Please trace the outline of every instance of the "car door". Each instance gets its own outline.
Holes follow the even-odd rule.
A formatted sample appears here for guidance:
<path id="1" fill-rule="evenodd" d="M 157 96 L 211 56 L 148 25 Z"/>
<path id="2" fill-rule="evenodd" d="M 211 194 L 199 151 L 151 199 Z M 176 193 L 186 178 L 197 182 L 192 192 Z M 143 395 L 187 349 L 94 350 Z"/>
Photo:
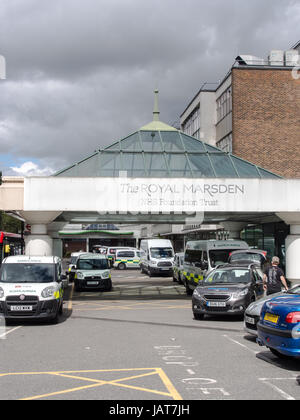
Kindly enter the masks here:
<path id="1" fill-rule="evenodd" d="M 254 290 L 255 288 L 255 293 L 258 298 L 262 297 L 264 295 L 263 280 L 263 274 L 261 271 L 254 268 L 253 271 L 253 277 L 255 281 Z"/>

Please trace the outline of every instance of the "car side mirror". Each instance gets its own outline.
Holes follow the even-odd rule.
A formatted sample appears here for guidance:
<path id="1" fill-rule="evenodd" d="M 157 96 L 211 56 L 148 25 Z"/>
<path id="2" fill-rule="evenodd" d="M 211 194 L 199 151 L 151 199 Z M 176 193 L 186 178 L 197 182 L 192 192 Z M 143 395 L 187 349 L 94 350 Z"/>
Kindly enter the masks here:
<path id="1" fill-rule="evenodd" d="M 62 285 L 64 289 L 67 288 L 68 284 L 68 279 L 66 275 L 62 274 L 60 278 L 60 280 L 62 283 Z"/>
<path id="2" fill-rule="evenodd" d="M 204 261 L 201 263 L 201 266 L 202 270 L 207 270 L 208 268 L 208 262 Z"/>

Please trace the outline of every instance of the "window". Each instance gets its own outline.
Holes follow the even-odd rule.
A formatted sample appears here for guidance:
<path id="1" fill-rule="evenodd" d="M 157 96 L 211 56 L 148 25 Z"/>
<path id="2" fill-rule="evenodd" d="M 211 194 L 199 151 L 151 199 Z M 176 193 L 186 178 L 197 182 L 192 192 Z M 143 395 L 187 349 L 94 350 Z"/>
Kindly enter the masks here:
<path id="1" fill-rule="evenodd" d="M 185 262 L 192 263 L 197 263 L 201 262 L 202 258 L 202 252 L 201 250 L 197 250 L 187 249 L 185 253 L 185 257 L 184 258 Z"/>
<path id="2" fill-rule="evenodd" d="M 117 258 L 133 258 L 135 255 L 133 251 L 121 251 L 123 252 L 119 252 L 117 255 Z"/>
<path id="3" fill-rule="evenodd" d="M 226 116 L 232 111 L 232 90 L 230 86 L 217 100 L 217 122 L 218 122 Z"/>
<path id="4" fill-rule="evenodd" d="M 225 152 L 232 153 L 232 133 L 231 133 L 225 137 L 219 141 L 218 140 L 217 144 L 216 144 L 218 148 Z"/>
<path id="5" fill-rule="evenodd" d="M 183 128 L 183 132 L 191 136 L 195 137 L 200 138 L 200 113 L 199 106 L 188 118 L 188 120 L 184 123 Z"/>

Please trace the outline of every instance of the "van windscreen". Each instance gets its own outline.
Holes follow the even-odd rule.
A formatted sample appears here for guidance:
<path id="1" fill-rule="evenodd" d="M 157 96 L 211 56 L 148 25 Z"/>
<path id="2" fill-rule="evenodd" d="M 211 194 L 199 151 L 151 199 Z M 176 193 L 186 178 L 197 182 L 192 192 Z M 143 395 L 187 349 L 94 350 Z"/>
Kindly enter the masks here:
<path id="1" fill-rule="evenodd" d="M 1 268 L 1 278 L 0 282 L 5 283 L 51 283 L 55 281 L 55 264 L 26 264 L 21 264 L 3 264 Z"/>
<path id="2" fill-rule="evenodd" d="M 108 269 L 108 263 L 106 258 L 96 259 L 97 258 L 93 259 L 92 258 L 90 259 L 78 259 L 77 264 L 77 269 L 84 270 L 101 270 Z"/>
<path id="3" fill-rule="evenodd" d="M 151 257 L 154 258 L 160 259 L 161 258 L 172 258 L 173 256 L 173 249 L 171 248 L 158 248 L 154 247 L 156 248 L 150 248 Z"/>

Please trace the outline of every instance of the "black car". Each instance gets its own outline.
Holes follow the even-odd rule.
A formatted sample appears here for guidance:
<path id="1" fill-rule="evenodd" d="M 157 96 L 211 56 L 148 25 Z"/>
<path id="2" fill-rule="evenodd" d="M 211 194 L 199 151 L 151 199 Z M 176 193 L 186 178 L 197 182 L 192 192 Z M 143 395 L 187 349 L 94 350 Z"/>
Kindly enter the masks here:
<path id="1" fill-rule="evenodd" d="M 242 250 L 237 250 L 230 253 L 228 261 L 229 264 L 238 264 L 242 263 L 244 264 L 246 263 L 251 264 L 251 263 L 256 265 L 263 269 L 267 267 L 268 263 L 267 256 L 267 251 L 255 249 L 246 249 Z"/>
<path id="2" fill-rule="evenodd" d="M 225 264 L 217 267 L 209 273 L 201 284 L 194 291 L 192 298 L 192 308 L 195 319 L 203 319 L 205 314 L 212 315 L 218 315 L 222 314 L 231 315 L 243 315 L 248 305 L 264 295 L 262 276 L 263 278 L 262 270 L 253 264 L 240 264 L 236 265 L 230 264 Z"/>

